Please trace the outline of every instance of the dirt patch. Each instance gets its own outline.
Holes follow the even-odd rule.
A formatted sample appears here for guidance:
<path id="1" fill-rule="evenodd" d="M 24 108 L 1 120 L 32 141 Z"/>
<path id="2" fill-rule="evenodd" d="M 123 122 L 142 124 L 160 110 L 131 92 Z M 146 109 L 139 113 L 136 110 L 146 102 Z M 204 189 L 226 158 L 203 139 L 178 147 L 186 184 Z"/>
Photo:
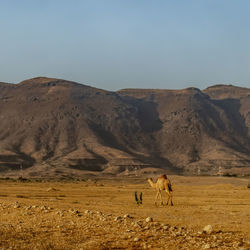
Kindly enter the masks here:
<path id="1" fill-rule="evenodd" d="M 246 180 L 242 179 L 234 180 L 238 185 L 226 183 L 230 178 L 204 178 L 202 183 L 202 178 L 171 176 L 174 187 L 174 206 L 155 206 L 153 203 L 155 192 L 144 180 L 103 180 L 80 182 L 51 182 L 47 183 L 21 182 L 14 182 L 0 181 L 0 212 L 1 216 L 0 229 L 0 247 L 4 249 L 10 248 L 15 249 L 186 249 L 250 249 L 250 236 L 249 232 L 250 220 L 250 198 Z M 137 205 L 134 199 L 134 191 L 143 192 L 143 205 Z M 48 192 L 49 188 L 57 191 Z M 216 185 L 211 185 L 211 182 L 216 182 Z M 196 184 L 200 182 L 204 185 Z M 162 196 L 166 199 L 166 194 Z"/>

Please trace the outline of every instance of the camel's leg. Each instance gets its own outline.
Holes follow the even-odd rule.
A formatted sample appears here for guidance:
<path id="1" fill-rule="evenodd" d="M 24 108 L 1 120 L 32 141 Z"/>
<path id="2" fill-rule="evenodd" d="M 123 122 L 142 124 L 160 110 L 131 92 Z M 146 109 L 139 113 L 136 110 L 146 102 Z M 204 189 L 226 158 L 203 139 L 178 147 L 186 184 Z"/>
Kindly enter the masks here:
<path id="1" fill-rule="evenodd" d="M 159 190 L 160 199 L 161 201 L 161 205 L 163 205 L 163 201 L 162 197 L 161 190 Z"/>
<path id="2" fill-rule="evenodd" d="M 172 192 L 168 192 L 168 200 L 167 205 L 170 199 L 170 205 L 173 206 L 172 197 Z"/>
<path id="3" fill-rule="evenodd" d="M 170 196 L 171 206 L 173 206 L 172 197 L 172 193 L 170 193 Z"/>
<path id="4" fill-rule="evenodd" d="M 172 197 L 172 193 L 168 190 L 166 190 L 168 197 L 167 204 L 168 206 L 169 200 L 172 207 L 173 206 Z"/>
<path id="5" fill-rule="evenodd" d="M 167 204 L 167 206 L 170 198 L 170 197 L 169 193 L 170 192 L 166 191 L 168 195 L 168 199 Z"/>
<path id="6" fill-rule="evenodd" d="M 159 190 L 157 190 L 157 193 L 155 197 L 155 201 L 154 204 L 155 202 L 155 206 L 159 195 Z"/>

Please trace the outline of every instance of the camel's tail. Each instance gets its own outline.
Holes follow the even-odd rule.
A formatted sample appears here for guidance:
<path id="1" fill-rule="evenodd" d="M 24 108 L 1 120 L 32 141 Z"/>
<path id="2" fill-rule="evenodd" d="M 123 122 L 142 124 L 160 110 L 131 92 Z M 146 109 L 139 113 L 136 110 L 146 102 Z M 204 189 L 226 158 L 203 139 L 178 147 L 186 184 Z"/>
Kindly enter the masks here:
<path id="1" fill-rule="evenodd" d="M 168 178 L 167 186 L 168 184 L 168 190 L 171 192 L 173 192 L 173 188 L 170 180 Z"/>
<path id="2" fill-rule="evenodd" d="M 170 182 L 168 184 L 168 188 L 170 192 L 173 192 L 172 186 Z"/>

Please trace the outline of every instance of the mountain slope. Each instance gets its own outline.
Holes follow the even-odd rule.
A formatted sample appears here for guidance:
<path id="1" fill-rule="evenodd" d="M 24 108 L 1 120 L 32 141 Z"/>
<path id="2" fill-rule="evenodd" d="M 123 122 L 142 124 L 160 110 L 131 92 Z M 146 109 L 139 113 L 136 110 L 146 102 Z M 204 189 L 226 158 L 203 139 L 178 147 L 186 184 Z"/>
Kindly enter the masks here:
<path id="1" fill-rule="evenodd" d="M 149 90 L 127 89 L 116 92 L 111 92 L 72 82 L 53 78 L 38 77 L 15 84 L 0 83 L 0 168 L 2 175 L 16 174 L 15 170 L 20 171 L 28 176 L 56 176 L 90 174 L 102 174 L 106 173 L 115 174 L 134 172 L 139 173 L 152 167 L 157 167 L 165 169 L 170 173 L 196 173 L 198 169 L 204 174 L 213 174 L 218 172 L 219 167 L 226 171 L 247 172 L 250 165 L 250 90 L 236 87 L 223 85 L 211 87 L 203 91 L 193 88 L 182 90 Z"/>
<path id="2" fill-rule="evenodd" d="M 211 93 L 212 88 L 203 92 L 198 89 L 192 88 L 181 90 L 134 90 L 130 89 L 120 91 L 121 95 L 130 96 L 144 100 L 149 100 L 157 105 L 157 111 L 162 122 L 162 129 L 155 134 L 155 139 L 159 148 L 159 153 L 170 160 L 173 164 L 181 167 L 184 172 L 194 172 L 198 170 L 206 174 L 218 172 L 219 167 L 228 168 L 232 168 L 237 167 L 239 171 L 249 170 L 250 163 L 249 160 L 250 139 L 249 132 L 250 131 L 248 119 L 250 109 L 249 100 L 250 90 L 233 87 L 230 91 L 227 86 L 218 86 L 221 99 L 217 99 Z M 237 93 L 234 99 L 227 99 L 230 92 L 233 96 Z M 227 92 L 225 99 L 221 94 Z"/>

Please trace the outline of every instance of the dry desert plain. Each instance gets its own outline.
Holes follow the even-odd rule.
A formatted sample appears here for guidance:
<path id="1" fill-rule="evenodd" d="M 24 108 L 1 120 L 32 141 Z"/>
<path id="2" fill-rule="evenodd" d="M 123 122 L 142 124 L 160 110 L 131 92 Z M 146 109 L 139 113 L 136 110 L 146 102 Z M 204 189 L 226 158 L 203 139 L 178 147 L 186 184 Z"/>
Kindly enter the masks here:
<path id="1" fill-rule="evenodd" d="M 174 206 L 154 206 L 155 191 L 149 185 L 144 178 L 106 179 L 79 181 L 69 181 L 25 182 L 0 180 L 0 249 L 149 249 L 250 249 L 250 191 L 248 187 L 249 179 L 228 177 L 187 177 L 170 175 L 174 190 L 173 197 Z M 134 198 L 134 191 L 143 192 L 143 205 L 137 205 Z M 207 232 L 203 232 L 203 227 L 211 225 Z M 162 196 L 166 199 L 166 194 Z"/>

